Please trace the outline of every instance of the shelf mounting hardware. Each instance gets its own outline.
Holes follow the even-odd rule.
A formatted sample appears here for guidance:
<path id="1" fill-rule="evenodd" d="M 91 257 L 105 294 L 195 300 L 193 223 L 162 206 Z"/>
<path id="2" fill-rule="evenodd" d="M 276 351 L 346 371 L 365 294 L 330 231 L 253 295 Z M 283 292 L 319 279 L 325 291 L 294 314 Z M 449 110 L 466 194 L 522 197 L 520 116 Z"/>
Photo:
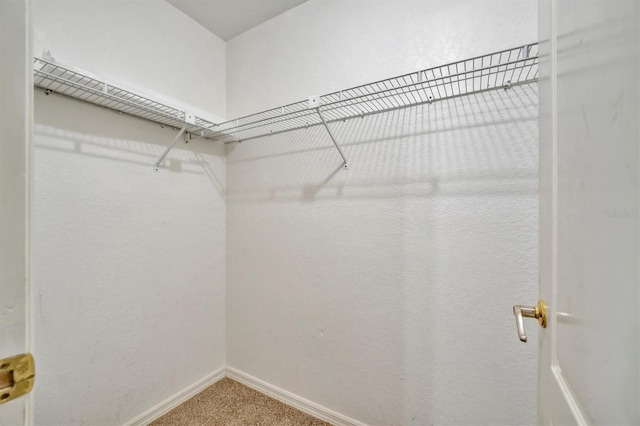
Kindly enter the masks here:
<path id="1" fill-rule="evenodd" d="M 343 152 L 338 144 L 327 123 L 322 113 L 321 112 L 319 106 L 316 110 L 322 122 L 334 145 L 342 158 L 343 162 L 343 167 L 344 169 L 348 169 L 348 165 L 347 160 Z"/>
<path id="2" fill-rule="evenodd" d="M 187 123 L 185 123 L 171 143 L 166 149 L 164 152 L 155 164 L 154 168 L 154 172 L 159 172 L 159 168 L 161 164 L 170 151 L 171 151 L 177 142 L 180 137 L 185 133 L 187 127 Z"/>
<path id="3" fill-rule="evenodd" d="M 321 97 L 316 95 L 317 96 L 310 96 L 308 100 L 308 108 L 316 111 L 323 125 L 327 132 L 335 147 L 338 151 L 343 161 L 343 168 L 348 170 L 348 165 L 347 160 L 343 152 L 339 146 L 324 117 L 320 109 Z"/>

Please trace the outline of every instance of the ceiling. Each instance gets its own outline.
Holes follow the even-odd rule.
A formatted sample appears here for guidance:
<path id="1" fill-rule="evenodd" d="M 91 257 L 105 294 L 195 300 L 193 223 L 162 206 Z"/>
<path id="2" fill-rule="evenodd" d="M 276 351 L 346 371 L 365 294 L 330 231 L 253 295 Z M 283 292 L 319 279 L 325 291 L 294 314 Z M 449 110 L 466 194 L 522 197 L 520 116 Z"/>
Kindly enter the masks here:
<path id="1" fill-rule="evenodd" d="M 224 40 L 228 40 L 258 25 L 303 3 L 308 0 L 166 0 L 170 3 L 213 33 Z"/>

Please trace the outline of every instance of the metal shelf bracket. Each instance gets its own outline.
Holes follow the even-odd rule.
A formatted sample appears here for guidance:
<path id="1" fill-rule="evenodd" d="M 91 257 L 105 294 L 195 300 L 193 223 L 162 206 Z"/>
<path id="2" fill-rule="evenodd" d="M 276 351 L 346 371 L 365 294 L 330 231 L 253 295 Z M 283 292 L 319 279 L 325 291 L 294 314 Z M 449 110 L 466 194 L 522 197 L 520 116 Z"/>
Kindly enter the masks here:
<path id="1" fill-rule="evenodd" d="M 185 133 L 187 127 L 187 123 L 185 123 L 173 140 L 171 144 L 167 146 L 166 150 L 164 152 L 155 164 L 154 167 L 154 172 L 159 172 L 159 168 L 164 159 L 173 148 L 182 135 Z"/>
<path id="2" fill-rule="evenodd" d="M 322 123 L 330 137 L 334 145 L 342 158 L 343 162 L 343 167 L 344 169 L 348 169 L 348 164 L 347 159 L 344 154 L 337 142 L 328 125 L 319 107 L 316 110 L 322 122 Z"/>

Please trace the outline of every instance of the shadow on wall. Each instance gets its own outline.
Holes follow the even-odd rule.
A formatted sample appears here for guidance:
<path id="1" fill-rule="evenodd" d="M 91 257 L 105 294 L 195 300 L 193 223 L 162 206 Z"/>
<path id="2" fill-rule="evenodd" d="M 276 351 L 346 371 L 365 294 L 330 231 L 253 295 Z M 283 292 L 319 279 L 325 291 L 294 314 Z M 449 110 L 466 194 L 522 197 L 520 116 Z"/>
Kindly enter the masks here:
<path id="1" fill-rule="evenodd" d="M 523 345 L 517 341 L 511 307 L 515 300 L 533 300 L 537 293 L 537 85 L 531 84 L 330 124 L 349 161 L 349 170 L 342 171 L 341 159 L 323 128 L 316 127 L 227 146 L 227 357 L 228 365 L 368 424 L 535 424 L 536 341 Z"/>
<path id="2" fill-rule="evenodd" d="M 34 333 L 38 348 L 41 378 L 36 385 L 38 401 L 35 411 L 36 424 L 123 424 L 224 365 L 224 310 L 226 205 L 224 201 L 224 146 L 197 138 L 170 152 L 168 167 L 162 167 L 159 173 L 153 172 L 153 165 L 176 134 L 169 129 L 69 99 L 35 93 L 33 240 Z M 67 382 L 68 392 L 55 391 L 61 381 Z M 109 400 L 108 408 L 95 402 Z"/>
<path id="3" fill-rule="evenodd" d="M 153 166 L 177 133 L 178 129 L 157 125 L 144 120 L 114 112 L 106 109 L 51 95 L 45 95 L 36 91 L 38 113 L 38 120 L 34 127 L 35 149 L 76 155 L 87 156 L 114 163 L 115 168 L 119 165 L 142 166 L 153 172 Z M 159 173 L 183 173 L 197 175 L 206 174 L 220 197 L 225 198 L 224 177 L 217 174 L 205 156 L 223 157 L 224 150 L 214 142 L 195 137 L 187 142 L 181 139 L 164 161 Z M 45 102 L 53 104 L 45 106 Z M 51 126 L 46 123 L 56 123 Z"/>
<path id="4" fill-rule="evenodd" d="M 286 202 L 309 202 L 332 198 L 401 198 L 409 196 L 496 194 L 537 193 L 537 84 L 514 87 L 508 91 L 498 90 L 470 96 L 330 124 L 349 161 L 349 170 L 342 171 L 341 161 L 324 128 L 316 127 L 234 144 L 228 144 L 228 164 L 245 173 L 255 174 L 252 185 L 231 183 L 228 196 L 235 202 L 259 202 L 263 200 Z M 258 169 L 270 169 L 270 175 L 265 179 L 252 169 L 258 161 L 262 163 Z M 265 162 L 279 170 L 275 173 Z M 243 144 L 252 146 L 244 151 Z M 499 180 L 501 185 L 492 185 Z"/>

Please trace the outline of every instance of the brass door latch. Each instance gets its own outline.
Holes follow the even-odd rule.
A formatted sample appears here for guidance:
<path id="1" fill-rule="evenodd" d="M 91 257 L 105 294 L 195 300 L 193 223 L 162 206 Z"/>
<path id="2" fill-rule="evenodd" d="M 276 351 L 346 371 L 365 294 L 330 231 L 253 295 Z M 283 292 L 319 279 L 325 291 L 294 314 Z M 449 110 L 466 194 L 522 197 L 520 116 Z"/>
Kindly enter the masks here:
<path id="1" fill-rule="evenodd" d="M 0 360 L 0 404 L 10 401 L 28 393 L 33 389 L 35 378 L 35 364 L 33 356 L 27 353 L 14 356 Z"/>
<path id="2" fill-rule="evenodd" d="M 520 305 L 513 305 L 513 311 L 516 321 L 517 331 L 519 338 L 522 342 L 527 342 L 527 336 L 524 329 L 523 317 L 532 318 L 537 319 L 539 324 L 542 328 L 546 328 L 547 324 L 547 306 L 544 300 L 540 299 L 535 307 L 531 307 Z"/>

